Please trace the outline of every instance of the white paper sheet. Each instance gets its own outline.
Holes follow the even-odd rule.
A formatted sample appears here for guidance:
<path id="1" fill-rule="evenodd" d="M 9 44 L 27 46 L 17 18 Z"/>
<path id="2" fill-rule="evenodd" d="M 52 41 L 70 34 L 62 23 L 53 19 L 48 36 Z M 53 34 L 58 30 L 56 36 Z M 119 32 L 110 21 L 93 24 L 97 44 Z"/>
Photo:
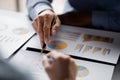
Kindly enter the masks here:
<path id="1" fill-rule="evenodd" d="M 49 78 L 44 70 L 43 65 L 42 67 L 42 63 L 43 55 L 45 54 L 41 54 L 39 53 L 33 52 L 22 50 L 12 58 L 10 62 L 11 63 L 15 65 L 23 68 L 25 73 L 28 74 L 34 78 L 34 80 L 49 80 Z M 78 67 L 78 70 L 76 74 L 77 74 L 76 76 L 76 80 L 111 80 L 114 68 L 114 66 L 108 65 L 97 63 L 86 61 L 79 60 L 75 60 L 76 63 Z"/>
<path id="2" fill-rule="evenodd" d="M 7 58 L 12 54 L 22 45 L 35 33 L 33 29 L 32 30 L 31 22 L 29 20 L 27 15 L 20 13 L 8 11 L 4 11 L 0 10 L 0 52 L 3 58 Z"/>
<path id="3" fill-rule="evenodd" d="M 119 57 L 120 51 L 120 33 L 110 32 L 106 31 L 94 30 L 90 29 L 80 28 L 75 27 L 67 26 L 62 25 L 59 31 L 56 35 L 51 38 L 51 40 L 50 44 L 47 45 L 47 50 L 56 50 L 62 52 L 66 54 L 70 54 L 86 58 L 91 59 L 92 59 L 105 62 L 116 64 Z M 40 43 L 38 36 L 34 37 L 31 41 L 30 43 L 29 41 L 29 45 L 26 46 L 36 48 L 41 48 Z"/>

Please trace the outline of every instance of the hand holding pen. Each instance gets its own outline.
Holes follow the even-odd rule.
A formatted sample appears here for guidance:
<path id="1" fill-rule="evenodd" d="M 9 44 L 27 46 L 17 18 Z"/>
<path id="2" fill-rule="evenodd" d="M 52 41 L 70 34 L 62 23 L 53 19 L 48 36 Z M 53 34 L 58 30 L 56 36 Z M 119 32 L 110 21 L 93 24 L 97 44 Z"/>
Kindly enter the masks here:
<path id="1" fill-rule="evenodd" d="M 60 21 L 58 17 L 57 15 L 56 17 L 56 14 L 50 10 L 46 10 L 44 11 L 37 16 L 33 21 L 32 23 L 33 27 L 39 36 L 42 48 L 43 48 L 44 45 L 50 42 L 50 39 L 51 35 L 55 35 L 60 26 Z"/>
<path id="2" fill-rule="evenodd" d="M 50 79 L 51 80 L 75 80 L 76 76 L 77 67 L 74 60 L 69 56 L 63 54 L 55 51 L 53 51 L 49 53 L 44 56 L 43 61 L 43 65 L 45 69 L 45 70 L 47 73 Z"/>

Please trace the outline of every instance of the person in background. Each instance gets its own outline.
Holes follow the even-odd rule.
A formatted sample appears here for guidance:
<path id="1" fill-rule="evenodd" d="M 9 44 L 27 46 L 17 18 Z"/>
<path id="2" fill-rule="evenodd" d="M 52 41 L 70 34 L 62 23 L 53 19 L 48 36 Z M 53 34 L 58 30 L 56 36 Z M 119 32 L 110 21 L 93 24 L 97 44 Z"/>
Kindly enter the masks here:
<path id="1" fill-rule="evenodd" d="M 54 11 L 51 5 L 51 4 L 53 0 L 27 0 L 27 6 L 30 18 L 33 20 L 32 24 L 35 30 L 39 36 L 40 37 L 41 45 L 42 47 L 44 42 L 47 43 L 51 42 L 50 41 L 50 37 L 51 35 L 55 35 L 59 28 L 61 24 L 71 25 L 78 26 L 94 28 L 108 30 L 116 31 L 120 31 L 120 0 L 68 0 L 69 4 L 73 7 L 74 10 L 70 12 L 61 15 L 57 15 Z"/>
<path id="2" fill-rule="evenodd" d="M 75 80 L 77 68 L 75 63 L 73 59 L 68 56 L 58 52 L 53 51 L 48 54 L 44 56 L 43 61 L 43 65 L 50 79 L 51 80 Z M 30 75 L 21 73 L 15 66 L 14 68 L 14 65 L 9 64 L 9 63 L 1 58 L 0 59 L 0 80 L 33 80 L 31 76 L 30 78 Z M 41 77 L 43 77 L 42 75 Z"/>

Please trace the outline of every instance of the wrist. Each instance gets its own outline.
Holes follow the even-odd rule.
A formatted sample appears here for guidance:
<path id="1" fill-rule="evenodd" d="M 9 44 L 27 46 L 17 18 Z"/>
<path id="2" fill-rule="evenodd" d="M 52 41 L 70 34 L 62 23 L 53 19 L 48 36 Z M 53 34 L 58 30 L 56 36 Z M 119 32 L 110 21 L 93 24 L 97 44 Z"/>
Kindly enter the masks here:
<path id="1" fill-rule="evenodd" d="M 42 13 L 42 12 L 49 11 L 53 12 L 53 13 L 55 12 L 51 9 L 46 9 L 38 13 L 38 15 Z"/>

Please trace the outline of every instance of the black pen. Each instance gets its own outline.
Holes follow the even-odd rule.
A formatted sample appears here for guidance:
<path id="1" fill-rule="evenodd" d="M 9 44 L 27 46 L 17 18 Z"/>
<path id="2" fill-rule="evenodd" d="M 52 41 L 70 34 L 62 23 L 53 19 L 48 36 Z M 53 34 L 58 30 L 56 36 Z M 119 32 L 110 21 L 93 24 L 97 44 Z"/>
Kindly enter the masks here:
<path id="1" fill-rule="evenodd" d="M 43 52 L 44 51 L 46 47 L 46 43 L 44 41 L 41 51 L 42 54 Z M 52 21 L 51 26 L 53 26 L 56 22 L 56 15 Z"/>
<path id="2" fill-rule="evenodd" d="M 41 53 L 43 53 L 43 51 L 44 51 L 46 47 L 46 43 L 44 43 L 41 50 Z"/>

